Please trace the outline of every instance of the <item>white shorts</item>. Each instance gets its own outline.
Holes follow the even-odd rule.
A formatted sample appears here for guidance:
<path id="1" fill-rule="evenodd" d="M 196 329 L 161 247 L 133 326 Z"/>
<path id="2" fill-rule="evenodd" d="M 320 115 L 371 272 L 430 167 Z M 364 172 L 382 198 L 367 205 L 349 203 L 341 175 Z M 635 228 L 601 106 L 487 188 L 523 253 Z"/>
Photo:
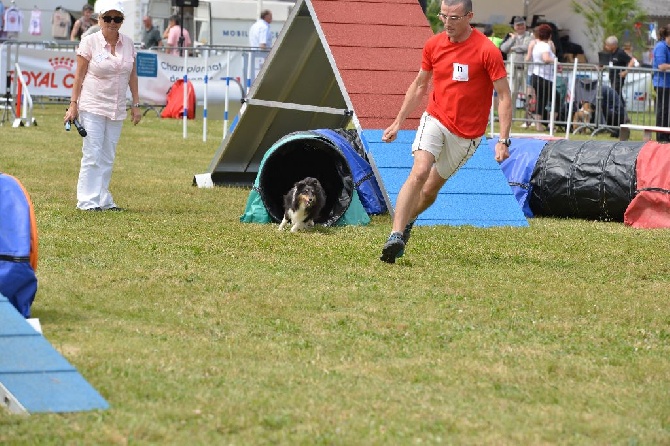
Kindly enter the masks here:
<path id="1" fill-rule="evenodd" d="M 467 161 L 472 156 L 479 145 L 482 137 L 471 139 L 462 138 L 450 132 L 439 120 L 424 112 L 421 118 L 415 139 L 412 145 L 412 153 L 417 150 L 424 150 L 432 154 L 435 159 L 435 166 L 438 173 L 442 178 L 447 179 Z"/>

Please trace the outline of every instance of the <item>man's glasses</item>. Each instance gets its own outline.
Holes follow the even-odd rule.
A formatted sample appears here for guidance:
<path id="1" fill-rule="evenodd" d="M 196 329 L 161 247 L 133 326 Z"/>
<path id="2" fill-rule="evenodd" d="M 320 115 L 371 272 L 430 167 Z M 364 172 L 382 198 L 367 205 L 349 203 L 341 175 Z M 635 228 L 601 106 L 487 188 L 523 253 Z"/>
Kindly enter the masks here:
<path id="1" fill-rule="evenodd" d="M 120 16 L 103 16 L 102 18 L 105 23 L 111 23 L 112 21 L 117 24 L 119 24 L 123 22 L 124 21 L 124 17 Z"/>
<path id="2" fill-rule="evenodd" d="M 441 12 L 437 14 L 438 18 L 439 18 L 445 21 L 449 20 L 450 21 L 459 21 L 464 18 L 470 14 L 470 12 L 467 12 L 461 16 L 451 15 L 446 15 Z"/>

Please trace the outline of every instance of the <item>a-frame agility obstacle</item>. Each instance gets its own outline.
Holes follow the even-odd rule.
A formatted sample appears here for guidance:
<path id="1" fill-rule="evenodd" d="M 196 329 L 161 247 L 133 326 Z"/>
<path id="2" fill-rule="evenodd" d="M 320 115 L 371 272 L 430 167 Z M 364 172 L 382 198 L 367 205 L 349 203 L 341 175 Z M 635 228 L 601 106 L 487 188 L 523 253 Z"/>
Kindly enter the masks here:
<path id="1" fill-rule="evenodd" d="M 326 128 L 355 128 L 364 145 L 389 209 L 393 208 L 398 191 L 411 166 L 410 145 L 425 104 L 417 108 L 405 122 L 397 140 L 387 144 L 381 142 L 381 133 L 393 120 L 403 101 L 406 90 L 420 67 L 422 47 L 433 32 L 417 0 L 298 0 L 249 91 L 235 126 L 223 141 L 210 164 L 208 173 L 194 176 L 194 184 L 251 185 L 256 177 L 262 157 L 276 141 L 289 133 Z M 487 144 L 484 140 L 475 156 L 446 184 L 433 207 L 421 216 L 417 224 L 430 225 L 440 224 L 486 226 L 528 226 L 527 222 Z"/>
<path id="2" fill-rule="evenodd" d="M 109 408 L 109 404 L 102 397 L 83 377 L 41 334 L 36 331 L 14 307 L 5 296 L 0 294 L 0 401 L 6 409 L 15 414 L 75 412 L 93 410 L 103 410 Z"/>

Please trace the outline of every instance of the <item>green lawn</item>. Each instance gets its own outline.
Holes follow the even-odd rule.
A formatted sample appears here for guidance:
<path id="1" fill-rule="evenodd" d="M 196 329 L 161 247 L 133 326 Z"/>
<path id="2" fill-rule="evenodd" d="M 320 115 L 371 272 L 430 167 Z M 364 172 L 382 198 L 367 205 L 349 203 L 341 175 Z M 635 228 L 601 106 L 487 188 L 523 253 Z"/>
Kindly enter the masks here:
<path id="1" fill-rule="evenodd" d="M 670 444 L 670 230 L 636 230 L 619 223 L 537 218 L 526 228 L 416 227 L 404 258 L 393 266 L 377 260 L 390 228 L 389 216 L 377 216 L 365 227 L 320 228 L 310 233 L 278 233 L 276 226 L 239 223 L 249 190 L 238 188 L 199 189 L 192 186 L 193 174 L 205 172 L 222 138 L 220 121 L 210 121 L 208 142 L 202 143 L 202 122 L 188 122 L 189 137 L 183 140 L 181 121 L 158 119 L 150 113 L 137 128 L 125 123 L 111 186 L 118 205 L 129 209 L 124 213 L 77 211 L 75 194 L 81 141 L 77 133 L 62 131 L 62 105 L 36 108 L 37 128 L 1 127 L 0 170 L 18 177 L 33 196 L 40 235 L 39 290 L 32 310 L 50 341 L 110 403 L 109 411 L 14 416 L 0 409 L 0 445 L 158 444 L 162 445 L 263 444 L 312 445 L 464 444 L 479 445 L 555 444 L 634 445 Z"/>

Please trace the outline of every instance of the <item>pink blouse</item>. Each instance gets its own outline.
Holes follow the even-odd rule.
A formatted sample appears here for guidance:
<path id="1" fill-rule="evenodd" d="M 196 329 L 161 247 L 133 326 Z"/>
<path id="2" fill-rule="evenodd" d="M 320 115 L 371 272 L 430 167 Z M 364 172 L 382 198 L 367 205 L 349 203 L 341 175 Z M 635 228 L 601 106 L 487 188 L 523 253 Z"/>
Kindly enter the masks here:
<path id="1" fill-rule="evenodd" d="M 88 69 L 83 81 L 79 102 L 80 110 L 104 116 L 114 120 L 123 120 L 127 117 L 126 104 L 126 96 L 129 86 L 129 80 L 134 65 L 136 54 L 132 39 L 126 35 L 120 34 L 115 50 L 115 55 L 111 55 L 111 47 L 105 40 L 101 32 L 97 32 L 82 38 L 76 53 L 89 61 Z"/>

